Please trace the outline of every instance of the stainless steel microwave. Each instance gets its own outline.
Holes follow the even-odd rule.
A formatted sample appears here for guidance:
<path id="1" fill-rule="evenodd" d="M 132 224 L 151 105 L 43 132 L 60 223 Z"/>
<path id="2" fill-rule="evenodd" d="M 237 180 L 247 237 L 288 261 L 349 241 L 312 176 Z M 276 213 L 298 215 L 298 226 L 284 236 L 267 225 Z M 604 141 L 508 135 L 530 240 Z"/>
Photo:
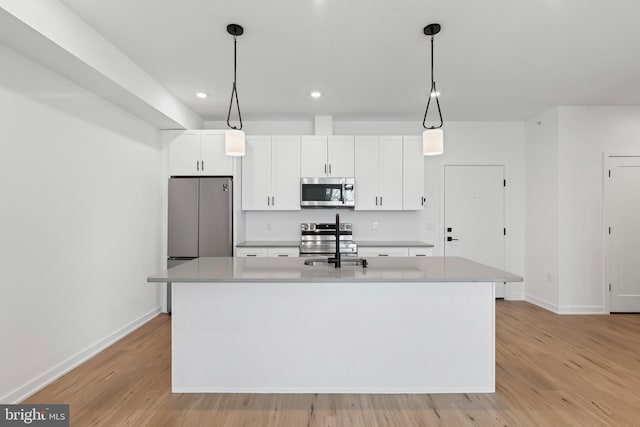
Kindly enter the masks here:
<path id="1" fill-rule="evenodd" d="M 324 207 L 353 208 L 355 205 L 355 183 L 354 178 L 301 178 L 301 207 Z"/>

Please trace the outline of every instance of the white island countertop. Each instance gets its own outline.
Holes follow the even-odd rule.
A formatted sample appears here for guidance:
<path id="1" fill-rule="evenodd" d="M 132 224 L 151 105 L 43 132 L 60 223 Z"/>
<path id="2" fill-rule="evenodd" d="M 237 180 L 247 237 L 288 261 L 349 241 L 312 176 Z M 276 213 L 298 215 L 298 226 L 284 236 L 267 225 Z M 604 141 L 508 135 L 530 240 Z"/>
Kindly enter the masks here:
<path id="1" fill-rule="evenodd" d="M 148 277 L 148 282 L 199 283 L 267 282 L 314 282 L 321 283 L 362 282 L 520 282 L 524 279 L 519 276 L 459 257 L 367 257 L 368 269 L 357 266 L 344 266 L 338 269 L 332 266 L 308 266 L 303 263 L 307 258 L 292 258 L 202 257 Z"/>

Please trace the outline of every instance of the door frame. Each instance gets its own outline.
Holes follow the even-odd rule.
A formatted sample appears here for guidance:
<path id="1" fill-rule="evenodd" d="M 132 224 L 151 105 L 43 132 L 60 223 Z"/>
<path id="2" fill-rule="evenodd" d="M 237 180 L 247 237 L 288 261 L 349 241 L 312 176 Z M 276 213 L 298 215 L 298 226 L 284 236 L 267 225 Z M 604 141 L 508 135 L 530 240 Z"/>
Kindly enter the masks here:
<path id="1" fill-rule="evenodd" d="M 610 199 L 611 197 L 611 184 L 608 176 L 608 172 L 611 167 L 611 158 L 620 157 L 640 157 L 640 150 L 616 150 L 614 151 L 604 151 L 602 155 L 602 212 L 602 264 L 603 268 L 602 275 L 602 290 L 604 298 L 605 313 L 610 315 L 610 294 L 608 287 L 611 282 L 610 242 L 608 231 L 612 215 Z"/>
<path id="2" fill-rule="evenodd" d="M 509 271 L 511 263 L 511 222 L 511 200 L 509 180 L 510 178 L 509 167 L 507 163 L 497 163 L 493 162 L 489 163 L 469 162 L 447 162 L 441 164 L 440 178 L 441 182 L 440 201 L 440 228 L 438 235 L 441 247 L 440 253 L 443 257 L 445 253 L 444 241 L 445 237 L 445 192 L 446 188 L 445 177 L 445 171 L 447 166 L 497 166 L 503 168 L 504 179 L 507 181 L 507 185 L 504 189 L 503 196 L 503 210 L 504 226 L 507 230 L 504 242 L 504 269 Z"/>

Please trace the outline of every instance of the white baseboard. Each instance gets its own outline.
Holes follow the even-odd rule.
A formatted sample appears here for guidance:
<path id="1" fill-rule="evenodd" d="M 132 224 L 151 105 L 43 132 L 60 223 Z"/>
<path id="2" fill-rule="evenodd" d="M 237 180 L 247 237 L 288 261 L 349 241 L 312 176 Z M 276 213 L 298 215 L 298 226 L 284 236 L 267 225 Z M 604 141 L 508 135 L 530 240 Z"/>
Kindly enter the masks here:
<path id="1" fill-rule="evenodd" d="M 560 315 L 584 315 L 607 314 L 606 310 L 604 306 L 559 306 L 542 299 L 529 295 L 526 296 L 526 301 Z"/>
<path id="2" fill-rule="evenodd" d="M 157 307 L 93 344 L 71 357 L 57 365 L 13 391 L 0 398 L 0 403 L 14 404 L 19 403 L 65 374 L 83 363 L 92 357 L 146 323 L 155 317 L 160 313 L 160 307 Z"/>
<path id="3" fill-rule="evenodd" d="M 607 314 L 605 308 L 602 306 L 560 306 L 559 310 L 559 314 L 568 315 L 584 315 L 603 314 Z"/>
<path id="4" fill-rule="evenodd" d="M 554 313 L 559 314 L 559 307 L 555 304 L 551 303 L 547 301 L 530 295 L 526 295 L 526 301 L 545 309 Z"/>

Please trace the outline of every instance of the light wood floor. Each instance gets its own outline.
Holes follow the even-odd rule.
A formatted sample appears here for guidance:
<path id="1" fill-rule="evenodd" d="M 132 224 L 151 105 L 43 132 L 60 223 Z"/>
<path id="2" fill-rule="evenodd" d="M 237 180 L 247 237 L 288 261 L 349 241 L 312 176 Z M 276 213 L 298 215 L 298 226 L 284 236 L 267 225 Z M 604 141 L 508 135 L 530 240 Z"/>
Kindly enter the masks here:
<path id="1" fill-rule="evenodd" d="M 498 301 L 496 311 L 497 344 L 496 353 L 496 394 L 400 395 L 280 395 L 170 394 L 170 316 L 162 315 L 31 397 L 24 403 L 70 403 L 71 426 L 99 425 L 104 426 L 359 426 L 456 426 L 473 425 L 496 426 L 640 426 L 640 315 L 559 316 L 524 302 Z"/>

